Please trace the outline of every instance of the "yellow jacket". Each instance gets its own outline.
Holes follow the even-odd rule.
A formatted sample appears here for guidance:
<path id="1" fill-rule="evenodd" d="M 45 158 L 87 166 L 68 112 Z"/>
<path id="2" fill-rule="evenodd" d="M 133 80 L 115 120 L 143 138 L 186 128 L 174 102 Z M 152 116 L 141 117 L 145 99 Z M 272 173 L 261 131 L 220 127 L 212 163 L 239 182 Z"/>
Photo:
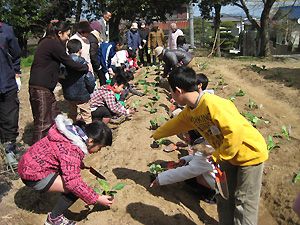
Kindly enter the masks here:
<path id="1" fill-rule="evenodd" d="M 150 30 L 148 38 L 148 48 L 152 48 L 150 49 L 153 50 L 157 47 L 159 46 L 167 48 L 165 37 L 163 32 L 159 27 L 156 32 L 154 29 L 152 29 Z"/>
<path id="2" fill-rule="evenodd" d="M 170 120 L 156 131 L 153 135 L 154 139 L 158 139 L 184 132 L 190 130 L 197 129 L 200 133 L 216 151 L 213 154 L 214 161 L 219 164 L 222 161 L 228 161 L 234 165 L 244 166 L 255 165 L 263 162 L 268 159 L 268 153 L 266 143 L 262 136 L 238 111 L 234 104 L 230 100 L 226 100 L 215 95 L 205 93 L 201 98 L 196 108 L 192 109 L 188 106 L 184 108 L 182 112 L 176 117 Z"/>

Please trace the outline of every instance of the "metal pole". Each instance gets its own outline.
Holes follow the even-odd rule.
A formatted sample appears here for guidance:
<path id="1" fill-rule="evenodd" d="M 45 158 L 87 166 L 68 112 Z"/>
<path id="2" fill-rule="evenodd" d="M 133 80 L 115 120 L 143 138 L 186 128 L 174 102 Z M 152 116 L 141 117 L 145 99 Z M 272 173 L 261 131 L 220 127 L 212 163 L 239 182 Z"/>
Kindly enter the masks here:
<path id="1" fill-rule="evenodd" d="M 193 4 L 194 3 L 190 2 L 188 7 L 189 11 L 189 22 L 190 38 L 190 43 L 192 50 L 194 47 L 194 31 L 193 16 L 194 18 Z"/>

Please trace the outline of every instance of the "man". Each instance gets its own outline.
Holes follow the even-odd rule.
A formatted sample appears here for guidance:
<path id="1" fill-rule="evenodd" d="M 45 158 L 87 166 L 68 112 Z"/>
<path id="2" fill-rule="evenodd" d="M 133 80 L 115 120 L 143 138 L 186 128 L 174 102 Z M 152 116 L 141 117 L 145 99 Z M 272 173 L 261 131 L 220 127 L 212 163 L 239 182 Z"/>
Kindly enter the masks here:
<path id="1" fill-rule="evenodd" d="M 182 31 L 179 29 L 177 29 L 177 27 L 176 23 L 171 23 L 170 26 L 171 30 L 169 34 L 168 46 L 170 50 L 177 49 L 177 38 L 178 36 L 182 36 L 184 35 Z"/>
<path id="2" fill-rule="evenodd" d="M 1 142 L 6 149 L 7 157 L 7 161 L 14 166 L 18 164 L 14 156 L 16 153 L 15 144 L 18 133 L 19 106 L 18 91 L 18 87 L 16 82 L 16 78 L 19 78 L 20 73 L 21 50 L 16 39 L 13 31 L 11 27 L 6 24 L 0 22 L 0 62 L 1 60 L 0 69 L 1 73 L 0 74 L 0 136 Z"/>
<path id="3" fill-rule="evenodd" d="M 103 40 L 103 43 L 108 43 L 109 41 L 109 25 L 108 23 L 111 17 L 111 13 L 109 11 L 105 10 L 103 14 L 103 16 L 99 21 L 99 22 L 101 26 L 101 36 Z"/>
<path id="4" fill-rule="evenodd" d="M 146 27 L 146 22 L 145 20 L 141 20 L 140 25 L 139 34 L 140 34 L 142 49 L 139 50 L 139 57 L 141 64 L 146 65 L 144 59 L 144 54 L 146 54 L 147 62 L 149 66 L 151 62 L 150 55 L 149 53 L 148 55 L 148 49 L 147 44 L 149 33 L 149 28 Z"/>

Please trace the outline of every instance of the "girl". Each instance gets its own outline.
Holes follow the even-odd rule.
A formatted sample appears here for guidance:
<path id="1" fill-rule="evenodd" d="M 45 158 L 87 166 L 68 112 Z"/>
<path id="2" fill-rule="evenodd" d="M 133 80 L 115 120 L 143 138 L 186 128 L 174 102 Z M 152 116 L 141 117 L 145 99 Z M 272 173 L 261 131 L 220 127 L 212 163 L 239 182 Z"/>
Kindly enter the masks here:
<path id="1" fill-rule="evenodd" d="M 30 104 L 31 104 L 34 121 L 33 143 L 46 136 L 49 129 L 54 124 L 54 118 L 60 113 L 53 91 L 57 83 L 60 70 L 60 63 L 64 64 L 69 69 L 84 74 L 92 70 L 90 65 L 85 65 L 74 61 L 66 54 L 65 44 L 69 37 L 71 31 L 70 27 L 67 23 L 58 21 L 59 22 L 53 22 L 48 25 L 45 36 L 40 40 L 34 56 L 34 60 L 31 68 L 29 84 Z"/>
<path id="2" fill-rule="evenodd" d="M 67 209 L 79 198 L 83 200 L 88 204 L 98 203 L 108 207 L 112 205 L 114 201 L 110 201 L 110 196 L 100 196 L 82 180 L 80 170 L 85 167 L 82 161 L 85 155 L 98 152 L 101 148 L 112 144 L 112 134 L 110 129 L 101 121 L 97 121 L 87 125 L 79 120 L 78 125 L 72 125 L 71 120 L 60 114 L 55 119 L 55 124 L 50 129 L 48 135 L 33 145 L 25 152 L 20 161 L 18 167 L 18 172 L 24 183 L 38 191 L 45 192 L 61 192 L 62 196 L 58 201 L 52 212 L 48 214 L 45 225 L 69 224 L 73 225 L 77 223 L 70 221 L 63 216 L 63 212 Z"/>

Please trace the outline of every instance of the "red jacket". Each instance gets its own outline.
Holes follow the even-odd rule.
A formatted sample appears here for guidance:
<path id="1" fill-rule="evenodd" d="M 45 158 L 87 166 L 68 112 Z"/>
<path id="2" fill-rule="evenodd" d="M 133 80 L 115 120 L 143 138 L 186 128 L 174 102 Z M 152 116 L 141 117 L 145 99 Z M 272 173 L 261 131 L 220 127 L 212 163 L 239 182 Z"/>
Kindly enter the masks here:
<path id="1" fill-rule="evenodd" d="M 67 189 L 80 198 L 88 204 L 94 204 L 100 196 L 82 180 L 80 172 L 80 165 L 87 151 L 86 144 L 77 136 L 65 128 L 65 125 L 72 125 L 71 121 L 62 115 L 58 115 L 55 120 L 56 124 L 51 127 L 47 136 L 37 142 L 26 151 L 22 157 L 18 165 L 18 172 L 21 178 L 24 179 L 34 181 L 40 180 L 52 173 L 58 173 L 60 174 Z"/>

